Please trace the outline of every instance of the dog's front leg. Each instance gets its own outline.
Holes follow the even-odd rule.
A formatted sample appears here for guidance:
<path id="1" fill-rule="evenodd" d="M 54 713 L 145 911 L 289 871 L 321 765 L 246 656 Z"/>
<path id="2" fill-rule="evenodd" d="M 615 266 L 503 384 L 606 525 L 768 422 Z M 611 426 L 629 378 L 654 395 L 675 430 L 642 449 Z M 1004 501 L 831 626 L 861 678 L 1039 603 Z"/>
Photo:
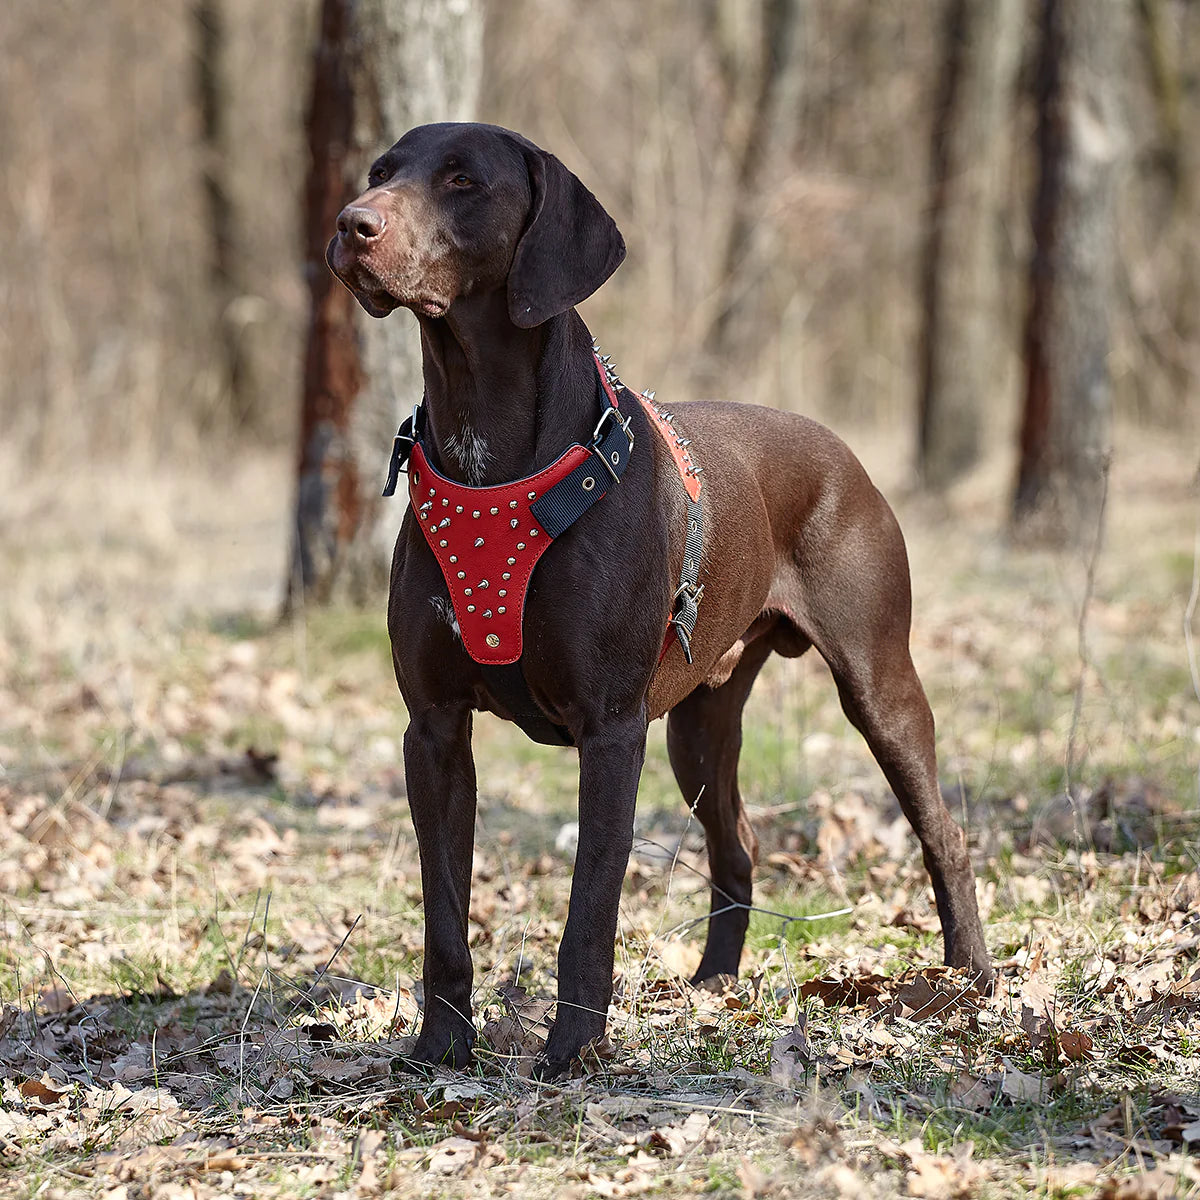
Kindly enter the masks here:
<path id="1" fill-rule="evenodd" d="M 467 938 L 476 808 L 476 778 L 471 746 L 471 712 L 464 706 L 451 709 L 430 708 L 411 719 L 404 741 L 405 770 L 410 807 L 417 836 L 421 869 L 425 920 L 424 1001 L 422 1026 L 412 1057 L 420 1061 L 462 1067 L 468 1063 L 476 1034 L 471 1017 L 472 966 Z"/>
<path id="2" fill-rule="evenodd" d="M 546 1078 L 562 1072 L 587 1044 L 604 1034 L 612 990 L 616 930 L 622 885 L 632 843 L 634 809 L 646 742 L 646 718 L 642 710 L 597 726 L 579 739 L 580 770 L 579 835 L 568 915 L 558 957 L 559 990 L 556 1017 L 538 1073 Z"/>

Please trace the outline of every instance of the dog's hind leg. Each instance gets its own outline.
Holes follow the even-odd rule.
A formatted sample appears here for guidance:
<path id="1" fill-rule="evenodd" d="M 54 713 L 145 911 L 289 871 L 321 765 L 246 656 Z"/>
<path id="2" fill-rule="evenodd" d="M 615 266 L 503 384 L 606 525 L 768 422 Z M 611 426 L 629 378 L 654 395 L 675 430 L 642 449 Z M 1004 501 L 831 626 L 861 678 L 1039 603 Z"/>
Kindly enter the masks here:
<path id="1" fill-rule="evenodd" d="M 974 971 L 984 983 L 993 977 L 976 902 L 975 880 L 963 833 L 946 808 L 939 789 L 932 712 L 909 654 L 910 592 L 907 558 L 900 533 L 890 510 L 872 489 L 850 510 L 851 519 L 818 542 L 802 547 L 799 559 L 804 588 L 798 600 L 806 612 L 800 624 L 831 668 L 845 713 L 866 740 L 918 838 L 933 887 L 944 938 L 946 963 Z M 864 545 L 872 547 L 869 559 L 861 553 Z"/>
<path id="2" fill-rule="evenodd" d="M 748 645 L 728 679 L 717 687 L 699 686 L 668 713 L 667 742 L 671 765 L 686 802 L 693 807 L 705 831 L 711 880 L 711 906 L 707 938 L 702 958 L 692 982 L 699 982 L 721 975 L 736 975 L 748 923 L 757 840 L 742 807 L 737 775 L 742 736 L 742 711 L 758 673 L 771 651 L 770 638 L 763 635 Z"/>

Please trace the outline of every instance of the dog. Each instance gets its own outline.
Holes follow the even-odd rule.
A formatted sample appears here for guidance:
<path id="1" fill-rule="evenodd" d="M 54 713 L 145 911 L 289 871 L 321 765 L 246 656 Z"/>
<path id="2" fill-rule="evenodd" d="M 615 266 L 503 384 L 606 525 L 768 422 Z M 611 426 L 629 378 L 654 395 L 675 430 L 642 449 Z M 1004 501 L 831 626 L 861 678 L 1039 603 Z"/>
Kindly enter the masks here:
<path id="1" fill-rule="evenodd" d="M 693 983 L 737 972 L 749 917 L 757 842 L 737 788 L 742 710 L 762 664 L 772 652 L 795 658 L 815 646 L 833 674 L 844 710 L 869 746 L 920 841 L 943 929 L 945 960 L 985 985 L 992 979 L 965 840 L 938 791 L 932 712 L 909 656 L 910 582 L 905 546 L 893 513 L 852 453 L 833 433 L 804 416 L 738 403 L 694 402 L 667 408 L 626 388 L 602 357 L 574 306 L 597 290 L 626 256 L 622 234 L 595 197 L 558 159 L 512 131 L 480 123 L 442 123 L 413 128 L 371 165 L 366 190 L 342 210 L 326 254 L 329 266 L 373 318 L 407 307 L 420 324 L 424 402 L 396 437 L 391 479 L 408 462 L 410 503 L 397 538 L 387 615 L 396 677 L 411 719 L 403 741 L 407 788 L 419 849 L 426 924 L 423 1023 L 411 1056 L 420 1063 L 465 1066 L 473 1053 L 472 967 L 467 938 L 476 802 L 471 713 L 479 709 L 516 721 L 537 739 L 576 745 L 580 761 L 579 832 L 567 921 L 559 948 L 557 1014 L 537 1069 L 544 1078 L 560 1072 L 606 1029 L 619 907 L 649 722 L 666 714 L 669 755 L 680 789 L 705 829 L 712 901 L 706 943 Z"/>

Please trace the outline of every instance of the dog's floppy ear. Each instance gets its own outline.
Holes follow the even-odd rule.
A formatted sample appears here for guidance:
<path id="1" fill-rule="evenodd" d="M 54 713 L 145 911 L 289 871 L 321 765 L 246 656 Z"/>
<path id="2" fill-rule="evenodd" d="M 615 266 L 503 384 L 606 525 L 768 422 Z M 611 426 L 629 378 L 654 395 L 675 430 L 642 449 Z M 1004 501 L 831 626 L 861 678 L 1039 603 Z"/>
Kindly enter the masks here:
<path id="1" fill-rule="evenodd" d="M 530 329 L 567 310 L 595 292 L 625 259 L 625 245 L 616 224 L 582 182 L 555 157 L 521 138 L 519 144 L 528 168 L 531 191 L 530 217 L 516 249 L 507 282 L 508 311 L 515 326 Z"/>

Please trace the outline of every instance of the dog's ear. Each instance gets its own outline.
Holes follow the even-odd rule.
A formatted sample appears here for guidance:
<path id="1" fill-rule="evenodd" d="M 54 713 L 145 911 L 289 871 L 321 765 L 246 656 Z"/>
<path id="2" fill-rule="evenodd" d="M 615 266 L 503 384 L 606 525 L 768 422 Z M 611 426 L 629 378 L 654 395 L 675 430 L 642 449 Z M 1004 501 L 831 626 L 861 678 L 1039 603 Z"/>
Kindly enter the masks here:
<path id="1" fill-rule="evenodd" d="M 566 311 L 596 291 L 624 260 L 626 247 L 616 224 L 582 182 L 555 157 L 521 138 L 520 147 L 528 168 L 531 192 L 529 219 L 516 248 L 507 283 L 508 311 L 515 326 L 530 329 Z"/>

